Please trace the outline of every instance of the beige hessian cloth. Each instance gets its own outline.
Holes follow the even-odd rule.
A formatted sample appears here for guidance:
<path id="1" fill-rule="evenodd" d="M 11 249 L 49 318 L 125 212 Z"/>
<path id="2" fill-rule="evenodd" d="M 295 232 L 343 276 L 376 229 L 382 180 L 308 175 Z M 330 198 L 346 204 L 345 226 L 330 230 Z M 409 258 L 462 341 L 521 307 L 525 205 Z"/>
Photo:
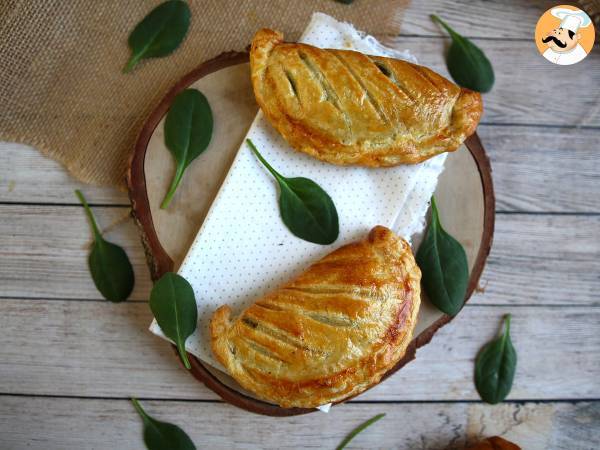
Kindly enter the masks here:
<path id="1" fill-rule="evenodd" d="M 122 69 L 129 57 L 127 38 L 133 27 L 161 0 L 0 0 L 0 140 L 27 143 L 60 162 L 76 177 L 83 181 L 98 184 L 123 186 L 128 159 L 138 134 L 146 118 L 168 89 L 180 78 L 200 63 L 227 50 L 243 50 L 249 43 L 254 32 L 261 27 L 272 27 L 284 31 L 287 39 L 296 40 L 307 25 L 313 11 L 322 11 L 380 38 L 398 33 L 401 12 L 408 0 L 357 0 L 349 6 L 330 0 L 191 0 L 192 19 L 189 32 L 181 47 L 168 57 L 143 61 L 131 74 L 122 74 Z"/>

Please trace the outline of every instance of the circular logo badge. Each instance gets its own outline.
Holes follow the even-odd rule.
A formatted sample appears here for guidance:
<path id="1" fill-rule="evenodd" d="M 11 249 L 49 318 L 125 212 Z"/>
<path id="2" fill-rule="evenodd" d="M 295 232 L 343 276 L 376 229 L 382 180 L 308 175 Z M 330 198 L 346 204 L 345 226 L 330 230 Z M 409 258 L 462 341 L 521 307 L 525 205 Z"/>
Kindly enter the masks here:
<path id="1" fill-rule="evenodd" d="M 595 37 L 594 26 L 590 18 L 583 10 L 571 5 L 559 5 L 548 10 L 542 15 L 537 23 L 535 31 L 535 42 L 540 53 L 547 60 L 558 65 L 569 65 L 577 63 L 584 59 L 592 49 Z"/>

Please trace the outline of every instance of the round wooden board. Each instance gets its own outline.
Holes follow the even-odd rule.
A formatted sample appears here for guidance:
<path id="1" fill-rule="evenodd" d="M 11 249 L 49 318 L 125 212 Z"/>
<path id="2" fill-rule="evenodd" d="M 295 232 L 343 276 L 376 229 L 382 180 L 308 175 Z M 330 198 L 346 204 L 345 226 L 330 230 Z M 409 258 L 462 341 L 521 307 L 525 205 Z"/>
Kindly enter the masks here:
<path id="1" fill-rule="evenodd" d="M 158 279 L 164 272 L 177 270 L 196 234 L 258 109 L 251 88 L 247 53 L 228 52 L 202 64 L 177 83 L 165 96 L 146 122 L 137 141 L 128 172 L 128 186 L 134 217 L 139 227 L 153 279 Z M 465 247 L 469 264 L 470 274 L 467 296 L 467 301 L 476 287 L 491 247 L 494 227 L 495 202 L 489 161 L 476 133 L 457 151 L 449 154 L 435 194 L 444 227 Z M 175 95 L 189 86 L 202 91 L 209 100 L 214 116 L 214 134 L 209 147 L 189 168 L 168 210 L 161 210 L 159 206 L 170 182 L 175 166 L 170 154 L 164 145 L 163 120 Z M 192 366 L 191 374 L 229 403 L 252 412 L 274 416 L 288 416 L 309 413 L 316 409 L 285 409 L 257 399 L 242 390 L 231 377 L 189 355 Z M 414 338 L 402 360 L 384 376 L 384 380 L 414 358 L 418 348 L 428 343 L 439 328 L 453 319 L 441 313 L 424 297 L 420 311 Z M 416 249 L 420 240 L 417 236 L 413 244 Z"/>

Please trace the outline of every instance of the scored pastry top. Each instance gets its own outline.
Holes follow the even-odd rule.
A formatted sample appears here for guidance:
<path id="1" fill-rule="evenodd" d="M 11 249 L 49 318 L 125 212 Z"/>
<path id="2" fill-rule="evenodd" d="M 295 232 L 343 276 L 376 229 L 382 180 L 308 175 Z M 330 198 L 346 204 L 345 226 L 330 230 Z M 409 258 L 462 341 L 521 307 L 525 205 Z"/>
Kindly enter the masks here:
<path id="1" fill-rule="evenodd" d="M 250 57 L 252 82 L 256 100 L 269 121 L 295 149 L 327 162 L 344 165 L 351 164 L 378 167 L 421 162 L 443 152 L 456 150 L 468 136 L 474 132 L 482 113 L 482 102 L 480 93 L 461 88 L 428 68 L 397 59 L 366 55 L 355 51 L 323 49 L 304 44 L 283 42 L 283 35 L 277 31 L 262 29 L 256 33 L 252 43 Z"/>
<path id="2" fill-rule="evenodd" d="M 420 273 L 408 243 L 384 227 L 376 226 L 364 240 L 341 247 L 314 264 L 294 280 L 260 299 L 235 318 L 231 317 L 232 310 L 226 305 L 217 309 L 211 320 L 212 352 L 239 384 L 263 399 L 285 407 L 314 407 L 354 396 L 380 381 L 381 377 L 401 359 L 412 338 L 420 303 Z"/>

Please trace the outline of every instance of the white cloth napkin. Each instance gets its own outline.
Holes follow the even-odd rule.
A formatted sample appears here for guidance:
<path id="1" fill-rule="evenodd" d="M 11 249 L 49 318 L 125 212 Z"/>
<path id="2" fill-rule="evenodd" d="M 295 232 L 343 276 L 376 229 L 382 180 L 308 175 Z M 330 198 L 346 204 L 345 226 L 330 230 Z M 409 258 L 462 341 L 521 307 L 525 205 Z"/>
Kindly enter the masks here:
<path id="1" fill-rule="evenodd" d="M 242 143 L 227 176 L 179 270 L 179 274 L 186 278 L 193 287 L 198 307 L 199 318 L 197 331 L 186 341 L 186 349 L 203 361 L 219 369 L 225 370 L 214 358 L 210 348 L 209 323 L 212 313 L 223 304 L 231 305 L 235 312 L 239 312 L 258 298 L 301 272 L 311 264 L 338 247 L 361 238 L 375 225 L 385 225 L 408 240 L 423 229 L 425 214 L 447 154 L 440 155 L 420 164 L 377 169 L 357 167 L 342 167 L 322 162 L 292 149 L 259 112 L 247 134 L 268 162 L 285 177 L 303 176 L 315 180 L 332 198 L 339 214 L 340 236 L 332 245 L 324 246 L 307 242 L 292 235 L 281 221 L 277 202 L 278 194 L 277 183 L 256 158 L 246 144 Z M 384 47 L 372 37 L 358 32 L 349 24 L 341 23 L 323 13 L 315 13 L 302 38 L 302 42 L 325 48 L 353 49 L 369 54 L 387 56 L 417 62 L 408 51 L 399 51 Z M 150 327 L 151 332 L 165 338 L 155 320 Z"/>

